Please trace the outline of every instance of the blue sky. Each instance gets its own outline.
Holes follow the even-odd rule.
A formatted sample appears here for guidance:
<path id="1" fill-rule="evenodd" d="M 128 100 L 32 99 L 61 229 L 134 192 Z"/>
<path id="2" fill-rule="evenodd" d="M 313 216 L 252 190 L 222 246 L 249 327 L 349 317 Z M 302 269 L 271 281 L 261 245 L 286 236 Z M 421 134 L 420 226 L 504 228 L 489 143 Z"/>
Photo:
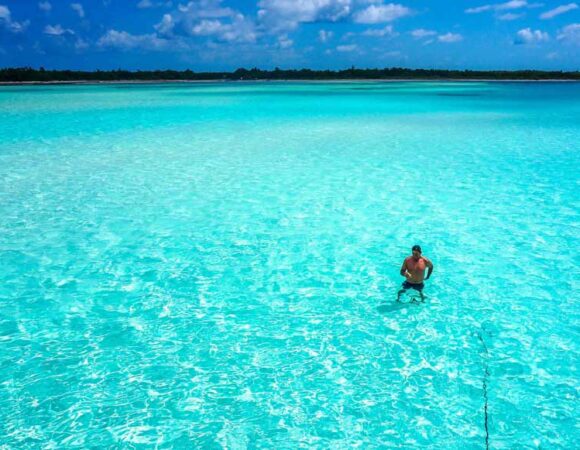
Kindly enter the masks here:
<path id="1" fill-rule="evenodd" d="M 0 0 L 0 67 L 25 66 L 90 70 L 99 69 L 156 69 L 231 70 L 239 67 L 326 68 L 401 66 L 415 68 L 484 69 L 521 69 L 580 70 L 580 1 L 557 1 L 511 0 L 495 2 L 488 0 L 411 0 L 396 2 L 380 0 L 120 0 Z"/>

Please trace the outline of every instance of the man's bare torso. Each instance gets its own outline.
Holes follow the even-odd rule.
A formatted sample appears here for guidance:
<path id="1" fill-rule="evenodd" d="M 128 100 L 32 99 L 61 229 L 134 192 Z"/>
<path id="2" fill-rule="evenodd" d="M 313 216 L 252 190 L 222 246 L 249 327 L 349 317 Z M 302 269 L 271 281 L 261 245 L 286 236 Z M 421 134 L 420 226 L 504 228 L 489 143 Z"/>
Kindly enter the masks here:
<path id="1" fill-rule="evenodd" d="M 425 275 L 425 271 L 428 265 L 429 260 L 422 256 L 417 259 L 416 260 L 414 256 L 410 256 L 405 259 L 404 264 L 407 271 L 411 275 L 407 279 L 408 282 L 415 284 L 419 284 L 423 282 Z"/>

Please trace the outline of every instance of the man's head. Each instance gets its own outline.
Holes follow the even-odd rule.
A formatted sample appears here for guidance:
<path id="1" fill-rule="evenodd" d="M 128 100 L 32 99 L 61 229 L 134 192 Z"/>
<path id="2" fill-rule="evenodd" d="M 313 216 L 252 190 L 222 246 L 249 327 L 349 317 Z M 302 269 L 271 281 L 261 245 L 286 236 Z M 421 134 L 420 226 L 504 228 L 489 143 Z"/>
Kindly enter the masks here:
<path id="1" fill-rule="evenodd" d="M 422 251 L 420 246 L 418 245 L 414 245 L 412 248 L 412 252 L 413 256 L 415 259 L 419 259 L 421 257 Z"/>

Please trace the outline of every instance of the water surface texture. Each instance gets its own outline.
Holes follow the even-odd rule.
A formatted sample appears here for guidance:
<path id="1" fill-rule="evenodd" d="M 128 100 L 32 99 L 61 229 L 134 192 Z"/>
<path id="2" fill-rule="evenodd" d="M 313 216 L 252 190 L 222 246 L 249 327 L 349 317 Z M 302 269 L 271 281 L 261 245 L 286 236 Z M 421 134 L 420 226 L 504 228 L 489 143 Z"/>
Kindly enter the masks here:
<path id="1" fill-rule="evenodd" d="M 432 448 L 443 449 L 574 448 L 580 439 L 578 265 L 580 198 L 580 84 L 566 83 L 235 83 L 196 84 L 0 87 L 0 446 L 8 448 L 336 448 Z M 426 288 L 427 303 L 395 303 L 401 262 L 417 242 L 436 266 Z"/>

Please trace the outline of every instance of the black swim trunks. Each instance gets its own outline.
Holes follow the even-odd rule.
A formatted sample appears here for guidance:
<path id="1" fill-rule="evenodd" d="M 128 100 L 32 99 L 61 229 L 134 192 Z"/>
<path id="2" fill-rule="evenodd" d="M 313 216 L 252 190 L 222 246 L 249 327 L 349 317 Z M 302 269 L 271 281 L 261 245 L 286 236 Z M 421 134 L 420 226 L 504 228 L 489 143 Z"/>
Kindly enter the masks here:
<path id="1" fill-rule="evenodd" d="M 402 285 L 402 288 L 405 289 L 413 289 L 418 291 L 422 291 L 424 287 L 424 283 L 411 283 L 407 281 L 404 281 Z"/>

